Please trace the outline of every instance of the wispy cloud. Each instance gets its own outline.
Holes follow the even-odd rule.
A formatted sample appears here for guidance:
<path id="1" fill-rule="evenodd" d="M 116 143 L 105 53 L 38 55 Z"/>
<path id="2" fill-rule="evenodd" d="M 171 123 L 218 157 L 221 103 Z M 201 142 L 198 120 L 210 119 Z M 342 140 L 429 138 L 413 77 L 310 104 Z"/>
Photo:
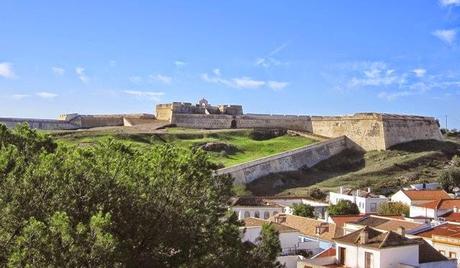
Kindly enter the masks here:
<path id="1" fill-rule="evenodd" d="M 163 97 L 164 93 L 164 92 L 145 91 L 128 90 L 124 90 L 126 91 L 122 91 L 126 94 L 137 98 L 141 100 L 151 100 L 156 102 L 160 101 L 162 95 Z"/>
<path id="2" fill-rule="evenodd" d="M 413 69 L 412 72 L 416 75 L 414 76 L 420 77 L 424 77 L 426 73 L 426 69 L 420 68 L 415 68 L 417 69 Z"/>
<path id="3" fill-rule="evenodd" d="M 255 65 L 260 67 L 267 68 L 268 68 L 284 64 L 286 64 L 275 58 L 275 55 L 284 50 L 289 44 L 289 42 L 286 42 L 277 47 L 268 53 L 266 56 L 257 58 L 255 61 Z"/>
<path id="4" fill-rule="evenodd" d="M 31 95 L 25 94 L 15 94 L 11 95 L 11 99 L 12 98 L 16 100 L 21 100 L 26 98 L 31 97 Z"/>
<path id="5" fill-rule="evenodd" d="M 16 75 L 13 70 L 11 63 L 5 62 L 1 62 L 0 65 L 0 77 L 2 77 L 8 79 L 12 79 L 16 78 Z"/>
<path id="6" fill-rule="evenodd" d="M 460 0 L 441 0 L 439 1 L 441 5 L 446 7 L 449 6 L 460 6 Z"/>
<path id="7" fill-rule="evenodd" d="M 358 74 L 350 79 L 347 86 L 351 88 L 363 87 L 372 86 L 385 86 L 397 84 L 404 82 L 405 76 L 397 74 L 394 69 L 389 68 L 385 63 L 381 62 L 366 62 L 362 64 L 362 70 L 359 71 Z"/>
<path id="8" fill-rule="evenodd" d="M 432 33 L 434 36 L 438 38 L 446 44 L 450 46 L 454 44 L 456 40 L 457 31 L 454 29 L 443 29 L 441 30 L 437 30 Z"/>
<path id="9" fill-rule="evenodd" d="M 155 74 L 157 75 L 150 75 L 149 77 L 153 80 L 158 81 L 160 82 L 168 85 L 172 83 L 172 77 L 165 75 L 159 74 Z"/>
<path id="10" fill-rule="evenodd" d="M 174 63 L 175 66 L 178 67 L 183 67 L 188 64 L 187 63 L 187 62 L 180 60 L 176 60 Z"/>
<path id="11" fill-rule="evenodd" d="M 274 90 L 280 90 L 288 86 L 289 82 L 273 81 L 269 81 L 254 79 L 248 76 L 244 76 L 240 77 L 232 78 L 231 79 L 222 77 L 220 69 L 214 69 L 211 75 L 207 73 L 201 74 L 201 79 L 206 82 L 211 83 L 220 84 L 229 87 L 241 89 L 256 89 L 264 87 L 270 88 Z"/>
<path id="12" fill-rule="evenodd" d="M 58 96 L 57 94 L 48 92 L 39 92 L 35 94 L 37 96 L 41 98 L 48 99 L 52 99 Z"/>
<path id="13" fill-rule="evenodd" d="M 84 83 L 90 82 L 89 81 L 89 77 L 86 75 L 85 68 L 81 67 L 76 67 L 75 70 L 75 72 L 78 78 Z"/>
<path id="14" fill-rule="evenodd" d="M 65 74 L 65 69 L 63 68 L 54 66 L 54 67 L 51 68 L 53 73 L 56 75 L 61 76 Z"/>

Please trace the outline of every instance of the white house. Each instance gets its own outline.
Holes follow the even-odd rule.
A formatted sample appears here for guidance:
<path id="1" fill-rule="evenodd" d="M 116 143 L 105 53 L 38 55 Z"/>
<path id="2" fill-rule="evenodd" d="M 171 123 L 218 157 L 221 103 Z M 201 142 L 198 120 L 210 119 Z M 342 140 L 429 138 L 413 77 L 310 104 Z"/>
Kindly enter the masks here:
<path id="1" fill-rule="evenodd" d="M 322 219 L 326 219 L 326 211 L 329 204 L 300 197 L 240 197 L 233 199 L 230 205 L 232 210 L 236 212 L 239 220 L 250 217 L 266 219 L 279 213 L 292 214 L 292 208 L 293 204 L 307 204 L 313 207 L 315 217 Z"/>
<path id="2" fill-rule="evenodd" d="M 410 207 L 410 217 L 422 217 L 434 219 L 437 219 L 452 212 L 454 213 L 458 213 L 460 208 L 460 199 L 442 199 L 438 200 L 419 204 L 415 204 Z"/>
<path id="3" fill-rule="evenodd" d="M 419 204 L 442 199 L 447 199 L 451 198 L 448 193 L 443 190 L 413 190 L 415 189 L 407 190 L 402 189 L 391 196 L 391 202 L 401 202 L 409 206 L 416 204 Z"/>
<path id="4" fill-rule="evenodd" d="M 417 267 L 430 267 L 456 268 L 456 260 L 448 259 L 437 251 L 422 239 L 410 239 L 405 236 L 404 229 L 401 228 L 398 233 L 393 231 L 383 232 L 367 226 L 359 230 L 334 239 L 336 243 L 335 250 L 335 257 L 330 255 L 315 257 L 309 260 L 298 261 L 298 267 L 343 267 L 366 268 Z"/>
<path id="5" fill-rule="evenodd" d="M 268 218 L 284 211 L 284 207 L 268 199 L 257 197 L 240 197 L 233 200 L 232 199 L 231 208 L 237 215 L 239 220 L 251 217 L 256 218 L 268 219 Z"/>
<path id="6" fill-rule="evenodd" d="M 343 187 L 340 187 L 340 191 L 338 193 L 330 192 L 329 197 L 329 203 L 335 205 L 341 200 L 348 200 L 357 205 L 359 209 L 360 213 L 365 214 L 372 213 L 376 213 L 379 205 L 390 200 L 382 195 L 376 195 L 371 192 L 370 188 L 367 189 L 367 191 L 357 190 L 344 190 Z"/>

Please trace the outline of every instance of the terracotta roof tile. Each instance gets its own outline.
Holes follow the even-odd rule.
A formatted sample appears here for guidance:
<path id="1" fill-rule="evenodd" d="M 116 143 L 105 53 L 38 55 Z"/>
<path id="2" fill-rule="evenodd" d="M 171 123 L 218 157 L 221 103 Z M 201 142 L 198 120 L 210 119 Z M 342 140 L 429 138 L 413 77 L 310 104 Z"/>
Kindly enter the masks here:
<path id="1" fill-rule="evenodd" d="M 367 216 L 365 215 L 339 215 L 335 216 L 330 216 L 330 219 L 339 227 L 344 227 L 342 226 L 346 223 L 350 223 L 355 222 Z"/>
<path id="2" fill-rule="evenodd" d="M 450 197 L 446 191 L 442 190 L 402 190 L 403 193 L 409 197 L 412 201 L 430 200 L 449 199 Z"/>
<path id="3" fill-rule="evenodd" d="M 269 219 L 271 221 L 277 222 L 283 225 L 288 226 L 297 230 L 304 235 L 312 238 L 316 238 L 329 241 L 333 241 L 331 239 L 342 234 L 342 229 L 333 224 L 318 220 L 315 219 L 285 214 L 279 214 L 274 216 Z"/>
<path id="4" fill-rule="evenodd" d="M 348 244 L 361 245 L 366 245 L 367 247 L 380 248 L 394 247 L 411 245 L 418 244 L 417 241 L 402 236 L 392 231 L 387 232 L 383 232 L 375 229 L 368 226 L 361 229 L 343 236 L 334 239 L 334 241 Z M 361 233 L 366 232 L 368 233 L 368 242 L 361 241 Z"/>
<path id="5" fill-rule="evenodd" d="M 335 247 L 331 247 L 327 249 L 318 254 L 311 258 L 316 258 L 327 257 L 336 256 L 336 249 Z"/>
<path id="6" fill-rule="evenodd" d="M 432 238 L 433 234 L 434 235 L 449 237 L 456 238 L 460 238 L 460 225 L 456 224 L 446 223 L 433 227 L 432 229 L 417 233 L 416 235 L 419 236 L 428 238 Z"/>
<path id="7" fill-rule="evenodd" d="M 247 218 L 242 221 L 244 221 L 245 227 L 252 227 L 261 226 L 264 224 L 271 224 L 274 228 L 274 229 L 280 233 L 294 232 L 298 232 L 299 231 L 295 229 L 288 226 L 265 220 L 254 218 Z"/>
<path id="8" fill-rule="evenodd" d="M 415 206 L 427 208 L 432 209 L 452 209 L 455 207 L 460 208 L 460 199 L 454 199 L 448 198 L 450 199 L 442 199 L 429 202 L 421 204 L 413 205 Z"/>
<path id="9" fill-rule="evenodd" d="M 371 215 L 367 217 L 357 221 L 353 224 L 363 225 L 364 226 L 368 226 L 381 230 L 388 231 L 395 230 L 400 227 L 404 227 L 407 230 L 411 230 L 420 227 L 422 224 L 414 222 L 399 219 L 383 217 L 384 216 L 377 216 Z"/>
<path id="10" fill-rule="evenodd" d="M 444 217 L 445 221 L 452 222 L 460 222 L 460 213 L 458 212 L 450 212 L 442 216 Z"/>

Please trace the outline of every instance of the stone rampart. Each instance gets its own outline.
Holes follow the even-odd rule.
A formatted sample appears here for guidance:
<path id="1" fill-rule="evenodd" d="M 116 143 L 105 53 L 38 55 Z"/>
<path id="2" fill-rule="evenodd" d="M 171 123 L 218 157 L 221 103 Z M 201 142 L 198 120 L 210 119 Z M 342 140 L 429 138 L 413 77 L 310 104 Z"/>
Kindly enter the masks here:
<path id="1" fill-rule="evenodd" d="M 228 129 L 232 127 L 233 116 L 229 115 L 214 115 L 192 114 L 173 114 L 171 120 L 171 124 L 175 124 L 176 126 L 190 128 L 215 129 Z"/>
<path id="2" fill-rule="evenodd" d="M 26 123 L 32 128 L 46 130 L 65 130 L 78 129 L 80 126 L 73 124 L 66 121 L 59 120 L 45 119 L 40 119 L 18 118 L 0 118 L 0 124 L 4 124 L 9 128 L 14 128 L 16 125 Z"/>
<path id="3" fill-rule="evenodd" d="M 236 116 L 236 124 L 237 128 L 280 128 L 294 130 L 299 130 L 303 131 L 312 132 L 312 128 L 311 121 L 309 116 L 282 115 L 272 115 L 250 114 L 245 114 L 247 115 Z"/>
<path id="4" fill-rule="evenodd" d="M 247 184 L 261 177 L 274 173 L 298 170 L 305 167 L 312 167 L 321 161 L 329 158 L 348 148 L 351 148 L 355 145 L 349 141 L 344 135 L 333 139 L 281 153 L 241 164 L 221 169 L 216 172 L 218 174 L 230 174 L 235 179 L 234 184 Z"/>

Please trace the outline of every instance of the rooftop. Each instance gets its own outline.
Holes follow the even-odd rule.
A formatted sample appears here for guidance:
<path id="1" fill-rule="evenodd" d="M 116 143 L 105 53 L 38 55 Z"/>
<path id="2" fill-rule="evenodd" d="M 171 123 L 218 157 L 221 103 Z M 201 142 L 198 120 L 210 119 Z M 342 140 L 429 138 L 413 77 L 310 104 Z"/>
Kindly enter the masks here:
<path id="1" fill-rule="evenodd" d="M 423 225 L 423 224 L 413 222 L 401 219 L 395 218 L 389 218 L 380 216 L 370 215 L 355 222 L 354 223 L 354 224 L 373 227 L 377 229 L 382 230 L 388 231 L 395 230 L 400 227 L 404 227 L 406 230 L 410 230 L 415 229 Z"/>
<path id="2" fill-rule="evenodd" d="M 337 225 L 339 227 L 343 227 L 345 223 L 352 223 L 357 221 L 367 216 L 363 214 L 361 215 L 343 215 L 329 216 L 333 223 Z"/>
<path id="3" fill-rule="evenodd" d="M 416 234 L 418 236 L 429 238 L 432 238 L 433 235 L 449 237 L 454 238 L 460 238 L 460 226 L 459 224 L 445 223 L 440 225 L 436 226 L 429 230 L 423 231 Z"/>
<path id="4" fill-rule="evenodd" d="M 450 197 L 446 191 L 442 190 L 400 190 L 413 201 L 420 200 L 433 200 L 446 199 L 450 199 Z"/>
<path id="5" fill-rule="evenodd" d="M 269 221 L 256 218 L 245 218 L 244 221 L 245 227 L 258 227 L 263 225 L 264 224 L 269 224 L 273 226 L 275 230 L 279 232 L 280 233 L 297 232 L 299 231 L 295 229 L 288 226 Z"/>
<path id="6" fill-rule="evenodd" d="M 284 214 L 277 214 L 268 220 L 276 222 L 285 226 L 288 226 L 297 230 L 304 235 L 309 237 L 316 238 L 324 240 L 331 241 L 334 237 L 339 236 L 343 233 L 342 228 L 338 228 L 335 224 L 328 223 L 323 221 L 299 216 Z"/>
<path id="7" fill-rule="evenodd" d="M 460 208 L 460 199 L 454 199 L 448 198 L 450 199 L 443 199 L 432 201 L 427 203 L 419 204 L 415 205 L 415 206 L 427 208 L 432 209 L 445 209 L 443 210 L 449 209 Z"/>
<path id="8" fill-rule="evenodd" d="M 419 243 L 414 240 L 401 235 L 393 231 L 383 232 L 368 226 L 361 229 L 343 236 L 334 239 L 336 242 L 348 244 L 360 245 L 364 245 L 368 247 L 377 248 L 381 249 L 382 248 L 396 247 L 403 246 L 416 245 Z M 367 236 L 368 237 L 363 240 L 362 238 Z"/>
<path id="9" fill-rule="evenodd" d="M 282 207 L 273 201 L 272 200 L 261 197 L 236 197 L 238 198 L 233 198 L 230 202 L 231 206 L 235 206 L 254 207 Z"/>

